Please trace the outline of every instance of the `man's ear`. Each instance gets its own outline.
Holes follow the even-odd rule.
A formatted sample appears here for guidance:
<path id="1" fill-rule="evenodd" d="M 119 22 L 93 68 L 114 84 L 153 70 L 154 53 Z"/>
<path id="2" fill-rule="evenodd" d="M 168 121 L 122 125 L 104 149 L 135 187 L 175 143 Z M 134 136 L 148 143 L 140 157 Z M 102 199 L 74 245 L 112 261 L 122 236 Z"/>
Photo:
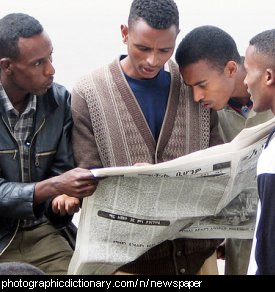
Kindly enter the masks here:
<path id="1" fill-rule="evenodd" d="M 122 40 L 124 44 L 127 44 L 128 40 L 128 36 L 129 30 L 127 26 L 128 25 L 121 25 L 121 28 Z"/>
<path id="2" fill-rule="evenodd" d="M 267 68 L 265 74 L 266 81 L 266 85 L 274 85 L 275 83 L 275 71 L 271 68 Z"/>
<path id="3" fill-rule="evenodd" d="M 12 70 L 12 62 L 10 58 L 4 58 L 0 59 L 0 67 L 1 71 L 5 72 L 7 74 L 11 74 Z"/>
<path id="4" fill-rule="evenodd" d="M 224 70 L 225 74 L 229 77 L 232 77 L 236 74 L 237 70 L 237 64 L 236 62 L 232 60 L 233 61 L 228 61 L 226 65 Z"/>

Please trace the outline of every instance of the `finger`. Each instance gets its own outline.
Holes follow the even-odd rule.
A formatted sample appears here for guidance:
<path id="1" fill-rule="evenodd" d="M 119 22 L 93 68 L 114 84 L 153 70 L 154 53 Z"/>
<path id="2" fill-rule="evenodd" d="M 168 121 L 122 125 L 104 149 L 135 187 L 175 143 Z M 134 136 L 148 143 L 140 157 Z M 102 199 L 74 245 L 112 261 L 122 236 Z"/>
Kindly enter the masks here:
<path id="1" fill-rule="evenodd" d="M 85 193 L 92 193 L 96 190 L 97 186 L 97 183 L 96 185 L 92 184 L 93 185 L 89 184 L 87 186 L 87 184 L 79 188 L 78 189 L 78 194 Z"/>
<path id="2" fill-rule="evenodd" d="M 69 215 L 73 215 L 75 213 L 79 211 L 79 200 L 75 201 L 77 200 L 73 200 L 69 202 L 68 203 L 66 206 L 66 210 Z"/>
<path id="3" fill-rule="evenodd" d="M 80 168 L 76 169 L 76 173 L 79 180 L 94 180 L 95 178 L 90 170 L 84 169 L 78 169 Z"/>
<path id="4" fill-rule="evenodd" d="M 86 187 L 85 187 L 81 190 L 80 195 L 81 193 L 83 198 L 84 197 L 92 195 L 96 190 L 96 186 L 88 186 Z"/>
<path id="5" fill-rule="evenodd" d="M 79 186 L 74 186 L 69 188 L 66 190 L 66 194 L 71 197 L 80 198 L 84 197 L 82 196 L 87 196 L 86 192 L 87 193 L 92 194 L 96 189 L 97 185 L 92 184 L 86 184 L 84 185 Z M 82 194 L 86 193 L 85 194 L 85 195 Z"/>
<path id="6" fill-rule="evenodd" d="M 51 206 L 52 204 L 52 210 L 54 214 L 58 214 L 59 212 L 58 204 L 56 200 L 55 199 L 53 200 Z"/>
<path id="7" fill-rule="evenodd" d="M 65 201 L 64 200 L 60 200 L 59 203 L 59 211 L 60 215 L 64 216 L 65 214 L 66 216 L 67 211 L 66 213 L 66 208 Z"/>
<path id="8" fill-rule="evenodd" d="M 73 181 L 71 185 L 74 189 L 75 188 L 79 190 L 82 190 L 86 188 L 87 187 L 97 186 L 98 185 L 98 181 L 86 180 L 81 181 L 75 180 L 77 181 Z"/>

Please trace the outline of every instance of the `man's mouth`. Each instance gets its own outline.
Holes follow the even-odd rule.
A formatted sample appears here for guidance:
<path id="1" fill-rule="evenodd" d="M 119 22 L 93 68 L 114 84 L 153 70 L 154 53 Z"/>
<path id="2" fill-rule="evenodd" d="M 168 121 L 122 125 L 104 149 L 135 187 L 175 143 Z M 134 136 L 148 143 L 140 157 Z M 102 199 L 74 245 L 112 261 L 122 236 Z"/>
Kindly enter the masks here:
<path id="1" fill-rule="evenodd" d="M 201 102 L 201 104 L 202 104 L 204 108 L 211 108 L 211 104 L 208 102 Z"/>
<path id="2" fill-rule="evenodd" d="M 52 86 L 53 82 L 53 78 L 49 79 L 49 80 L 46 84 L 45 82 L 45 87 L 50 88 Z"/>
<path id="3" fill-rule="evenodd" d="M 147 75 L 153 75 L 158 72 L 158 69 L 154 68 L 143 67 L 142 69 L 143 73 L 145 73 Z"/>

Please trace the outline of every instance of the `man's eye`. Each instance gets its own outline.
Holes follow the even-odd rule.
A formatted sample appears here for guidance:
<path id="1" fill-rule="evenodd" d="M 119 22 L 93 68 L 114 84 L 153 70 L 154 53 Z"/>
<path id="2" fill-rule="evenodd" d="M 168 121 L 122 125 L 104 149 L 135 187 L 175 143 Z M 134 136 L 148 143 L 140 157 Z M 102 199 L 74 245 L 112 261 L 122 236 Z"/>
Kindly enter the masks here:
<path id="1" fill-rule="evenodd" d="M 38 61 L 34 63 L 34 66 L 40 66 L 42 63 L 42 61 Z"/>
<path id="2" fill-rule="evenodd" d="M 141 51 L 148 51 L 150 49 L 146 47 L 139 47 L 137 48 Z"/>
<path id="3" fill-rule="evenodd" d="M 201 88 L 205 88 L 206 86 L 206 84 L 199 84 L 198 87 Z"/>

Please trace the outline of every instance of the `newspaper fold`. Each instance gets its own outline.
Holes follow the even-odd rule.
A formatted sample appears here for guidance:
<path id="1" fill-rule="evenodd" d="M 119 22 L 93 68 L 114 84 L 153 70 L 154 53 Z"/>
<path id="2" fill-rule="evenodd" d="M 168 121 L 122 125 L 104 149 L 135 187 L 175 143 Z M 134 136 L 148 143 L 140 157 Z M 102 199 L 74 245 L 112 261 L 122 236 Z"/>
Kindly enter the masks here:
<path id="1" fill-rule="evenodd" d="M 100 182 L 96 192 L 90 197 L 84 199 L 81 214 L 75 251 L 69 267 L 69 274 L 110 274 L 126 263 L 134 260 L 154 246 L 166 240 L 178 238 L 253 238 L 257 204 L 256 167 L 257 161 L 267 136 L 275 124 L 275 118 L 267 122 L 252 128 L 244 129 L 232 142 L 202 150 L 170 161 L 158 164 L 145 166 L 117 167 L 90 170 L 94 177 L 108 177 Z"/>

